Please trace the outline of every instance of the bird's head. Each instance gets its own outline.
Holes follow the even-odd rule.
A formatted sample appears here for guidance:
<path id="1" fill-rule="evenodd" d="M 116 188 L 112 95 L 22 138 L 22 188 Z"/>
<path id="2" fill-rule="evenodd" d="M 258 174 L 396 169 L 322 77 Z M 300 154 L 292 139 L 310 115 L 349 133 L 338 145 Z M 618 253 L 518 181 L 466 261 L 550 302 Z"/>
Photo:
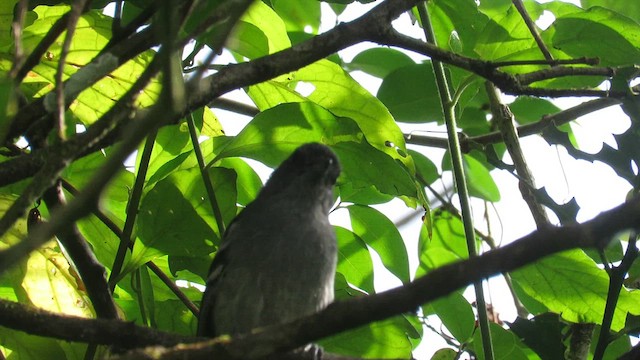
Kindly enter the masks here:
<path id="1" fill-rule="evenodd" d="M 292 191 L 303 192 L 317 196 L 328 194 L 332 196 L 332 189 L 341 171 L 338 159 L 334 152 L 328 147 L 319 143 L 309 143 L 301 146 L 294 151 L 272 174 L 262 191 L 266 194 L 274 194 L 286 191 Z"/>

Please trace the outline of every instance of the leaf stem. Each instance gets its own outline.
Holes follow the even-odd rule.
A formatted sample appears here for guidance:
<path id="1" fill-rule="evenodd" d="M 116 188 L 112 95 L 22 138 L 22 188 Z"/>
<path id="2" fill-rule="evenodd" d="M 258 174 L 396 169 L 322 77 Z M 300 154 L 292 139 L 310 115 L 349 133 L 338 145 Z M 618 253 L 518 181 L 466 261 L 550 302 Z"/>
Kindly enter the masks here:
<path id="1" fill-rule="evenodd" d="M 454 108 L 444 69 L 443 62 L 432 60 L 435 77 L 442 106 L 448 135 L 449 151 L 451 158 L 455 184 L 460 201 L 466 240 L 469 254 L 469 258 L 477 257 L 476 241 L 471 206 L 463 166 L 462 153 L 458 136 Z M 483 280 L 473 282 L 475 292 L 478 317 L 482 339 L 483 350 L 485 359 L 490 360 L 494 359 L 494 355 L 483 287 Z M 430 21 L 426 4 L 423 2 L 417 5 L 419 15 L 428 44 L 436 45 L 435 35 Z"/>
<path id="2" fill-rule="evenodd" d="M 149 133 L 141 157 L 133 189 L 127 206 L 125 223 L 120 237 L 120 241 L 114 261 L 109 279 L 110 290 L 113 292 L 120 277 L 120 275 L 125 258 L 127 249 L 133 245 L 132 235 L 143 191 L 149 164 L 157 133 L 156 128 Z"/>
<path id="3" fill-rule="evenodd" d="M 206 191 L 208 195 L 211 207 L 217 224 L 220 237 L 224 234 L 225 226 L 221 211 L 213 188 L 212 183 L 198 140 L 197 130 L 195 127 L 195 123 L 192 112 L 187 117 L 187 121 L 192 143 Z"/>

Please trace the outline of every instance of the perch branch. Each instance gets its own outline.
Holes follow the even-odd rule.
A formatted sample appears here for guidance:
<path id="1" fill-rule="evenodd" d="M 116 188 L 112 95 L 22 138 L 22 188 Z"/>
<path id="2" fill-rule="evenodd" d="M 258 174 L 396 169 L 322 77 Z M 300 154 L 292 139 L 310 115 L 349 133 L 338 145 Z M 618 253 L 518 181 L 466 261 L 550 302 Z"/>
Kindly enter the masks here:
<path id="1" fill-rule="evenodd" d="M 555 253 L 576 248 L 603 248 L 615 234 L 626 229 L 638 228 L 640 221 L 640 196 L 635 198 L 584 223 L 540 229 L 503 247 L 487 252 L 481 256 L 443 266 L 412 282 L 397 288 L 377 294 L 334 303 L 320 313 L 286 324 L 268 327 L 250 334 L 223 341 L 214 339 L 197 345 L 187 345 L 163 350 L 168 354 L 195 355 L 189 359 L 208 358 L 215 354 L 228 359 L 230 355 L 243 358 L 253 358 L 276 351 L 289 350 L 334 334 L 407 312 L 412 312 L 422 304 L 430 302 L 478 280 L 514 270 Z M 157 344 L 168 346 L 199 340 L 165 333 L 120 321 L 100 319 L 86 319 L 77 317 L 58 315 L 28 306 L 0 300 L 0 325 L 34 334 L 73 341 L 92 342 L 109 345 L 118 344 L 125 348 Z"/>

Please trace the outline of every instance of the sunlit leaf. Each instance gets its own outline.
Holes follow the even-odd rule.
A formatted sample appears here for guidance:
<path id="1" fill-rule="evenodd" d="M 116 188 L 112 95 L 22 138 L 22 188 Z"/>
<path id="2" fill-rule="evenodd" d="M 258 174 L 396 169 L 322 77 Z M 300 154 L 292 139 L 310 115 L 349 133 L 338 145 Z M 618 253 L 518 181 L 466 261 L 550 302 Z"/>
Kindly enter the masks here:
<path id="1" fill-rule="evenodd" d="M 363 51 L 355 56 L 349 65 L 350 68 L 361 70 L 377 77 L 383 78 L 393 71 L 401 67 L 415 64 L 415 62 L 407 55 L 397 50 L 388 48 L 374 48 Z"/>
<path id="2" fill-rule="evenodd" d="M 330 337 L 321 341 L 321 344 L 327 352 L 336 352 L 341 354 L 365 357 L 382 358 L 410 358 L 413 347 L 410 338 L 418 338 L 419 334 L 406 318 L 398 317 L 382 321 L 370 324 L 360 328 Z"/>
<path id="3" fill-rule="evenodd" d="M 341 227 L 334 227 L 336 233 L 338 245 L 338 259 L 337 272 L 341 273 L 349 283 L 371 294 L 374 293 L 373 280 L 373 263 L 368 249 L 365 242 L 358 236 L 354 233 Z"/>
<path id="4" fill-rule="evenodd" d="M 452 335 L 461 343 L 466 343 L 472 336 L 476 327 L 475 318 L 471 304 L 459 293 L 456 292 L 430 303 L 430 305 Z"/>
<path id="5" fill-rule="evenodd" d="M 495 182 L 491 176 L 489 171 L 484 164 L 472 156 L 463 153 L 462 161 L 463 167 L 466 177 L 468 190 L 470 195 L 492 202 L 496 202 L 500 200 L 500 192 Z M 443 160 L 443 170 L 451 170 L 452 167 L 450 158 L 447 153 Z"/>
<path id="6" fill-rule="evenodd" d="M 80 94 L 70 106 L 70 110 L 85 125 L 91 124 L 113 106 L 115 102 L 134 82 L 149 64 L 152 58 L 153 52 L 148 51 L 120 66 L 110 74 Z M 64 80 L 75 73 L 89 63 L 107 43 L 111 35 L 111 29 L 112 19 L 97 10 L 86 12 L 79 20 L 69 50 L 64 69 Z M 38 18 L 31 24 L 23 29 L 23 44 L 27 53 L 31 52 L 49 31 L 52 24 L 70 9 L 69 6 L 43 6 L 33 9 Z M 45 82 L 49 85 L 37 94 L 30 94 L 38 97 L 50 92 L 55 84 L 55 74 L 57 70 L 57 63 L 60 57 L 62 40 L 52 44 L 44 58 L 33 69 L 27 78 L 28 82 Z M 140 106 L 149 106 L 155 102 L 160 88 L 155 81 L 150 86 L 140 94 L 137 100 Z"/>
<path id="7" fill-rule="evenodd" d="M 390 73 L 383 81 L 377 95 L 389 110 L 395 119 L 400 122 L 417 123 L 442 122 L 444 118 L 439 98 L 432 65 L 429 61 L 422 64 L 415 64 L 402 67 Z"/>
<path id="8" fill-rule="evenodd" d="M 640 61 L 640 24 L 620 14 L 601 7 L 592 7 L 585 11 L 568 14 L 557 18 L 554 24 L 555 32 L 553 39 L 553 46 L 558 48 L 575 57 L 595 57 L 601 59 L 601 64 L 606 66 L 636 64 Z M 606 57 L 601 56 L 606 53 Z"/>
<path id="9" fill-rule="evenodd" d="M 247 157 L 258 160 L 272 167 L 276 166 L 298 147 L 303 144 L 311 142 L 321 142 L 331 147 L 337 154 L 341 162 L 343 177 L 339 178 L 338 185 L 350 181 L 350 189 L 369 188 L 372 184 L 380 193 L 403 196 L 408 203 L 415 203 L 417 196 L 417 188 L 408 170 L 389 155 L 374 148 L 364 141 L 358 127 L 352 120 L 345 118 L 338 118 L 326 110 L 311 102 L 283 104 L 262 112 L 258 115 L 219 153 L 217 158 L 222 158 L 236 156 Z M 382 168 L 385 172 L 385 177 L 378 176 Z"/>
<path id="10" fill-rule="evenodd" d="M 552 311 L 559 314 L 567 321 L 599 324 L 601 322 L 607 298 L 609 278 L 605 271 L 597 266 L 594 261 L 580 250 L 573 250 L 550 256 L 535 263 L 512 273 L 513 280 L 517 282 L 528 295 L 541 302 Z M 640 308 L 636 305 L 640 304 L 640 291 L 628 291 L 624 289 L 621 291 L 611 327 L 614 332 L 624 327 L 627 314 L 640 315 Z"/>
<path id="11" fill-rule="evenodd" d="M 367 141 L 374 147 L 401 161 L 413 172 L 413 165 L 410 158 L 399 155 L 396 148 L 406 152 L 404 138 L 400 130 L 387 109 L 377 98 L 372 95 L 339 66 L 329 60 L 320 60 L 295 72 L 287 74 L 257 85 L 251 86 L 248 93 L 261 110 L 273 107 L 284 102 L 299 102 L 307 99 L 323 107 L 338 116 L 352 118 L 357 124 Z M 301 84 L 307 85 L 308 89 L 297 89 Z M 390 148 L 387 144 L 394 144 Z"/>
<path id="12" fill-rule="evenodd" d="M 355 233 L 364 240 L 366 244 L 372 248 L 377 252 L 386 268 L 388 269 L 404 283 L 408 283 L 410 279 L 409 272 L 409 267 L 407 251 L 401 236 L 394 224 L 384 215 L 378 211 L 370 207 L 356 205 L 348 206 L 352 227 Z"/>

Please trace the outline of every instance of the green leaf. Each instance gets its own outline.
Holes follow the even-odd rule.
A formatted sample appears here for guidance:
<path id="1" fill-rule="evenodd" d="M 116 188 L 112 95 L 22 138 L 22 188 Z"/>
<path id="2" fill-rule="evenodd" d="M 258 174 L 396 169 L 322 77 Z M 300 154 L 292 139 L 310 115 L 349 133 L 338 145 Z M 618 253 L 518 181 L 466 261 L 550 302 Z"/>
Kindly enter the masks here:
<path id="1" fill-rule="evenodd" d="M 129 273 L 118 284 L 115 290 L 115 297 L 119 307 L 126 314 L 126 318 L 134 321 L 139 324 L 146 325 L 142 323 L 143 316 L 139 305 L 140 297 L 144 297 L 146 292 L 152 291 L 154 300 L 153 313 L 158 328 L 184 335 L 193 335 L 195 331 L 195 319 L 193 315 L 166 285 L 155 275 L 149 276 L 149 281 L 143 293 L 132 278 L 133 273 Z M 171 281 L 184 280 L 193 281 L 193 279 L 181 276 L 175 277 L 172 273 L 167 263 L 167 256 L 154 259 L 154 263 Z M 200 301 L 203 293 L 193 287 L 181 287 L 181 291 L 189 299 L 194 302 Z M 197 282 L 203 282 L 199 276 Z M 147 312 L 151 310 L 144 308 Z"/>
<path id="2" fill-rule="evenodd" d="M 0 28 L 8 30 L 11 29 L 11 25 L 13 21 L 14 17 L 14 9 L 19 0 L 7 0 L 0 2 Z M 4 31 L 0 33 L 0 51 L 5 52 L 9 51 L 9 48 L 13 45 L 14 41 L 13 37 L 10 31 Z"/>
<path id="3" fill-rule="evenodd" d="M 472 308 L 468 301 L 458 292 L 454 293 L 430 303 L 430 305 L 443 323 L 459 343 L 467 343 L 473 335 L 476 326 L 474 313 Z"/>
<path id="4" fill-rule="evenodd" d="M 372 184 L 379 193 L 400 197 L 410 207 L 415 208 L 418 198 L 418 187 L 412 178 L 408 170 L 398 161 L 393 159 L 385 153 L 374 148 L 367 143 L 341 142 L 331 147 L 337 154 L 340 160 L 345 180 L 350 183 L 350 190 L 370 191 Z M 357 199 L 344 196 L 343 201 L 354 201 Z M 337 184 L 341 187 L 344 182 L 339 180 Z M 384 176 L 379 175 L 384 172 Z"/>
<path id="5" fill-rule="evenodd" d="M 336 226 L 335 228 L 338 245 L 338 259 L 337 272 L 341 273 L 349 283 L 371 294 L 375 293 L 373 278 L 373 263 L 368 249 L 365 242 L 356 234 L 344 228 Z"/>
<path id="6" fill-rule="evenodd" d="M 312 33 L 317 34 L 320 25 L 321 13 L 320 2 L 316 1 L 300 1 L 278 0 L 271 0 L 273 8 L 282 19 L 288 32 L 306 31 L 309 26 Z"/>
<path id="7" fill-rule="evenodd" d="M 197 325 L 197 319 L 192 312 L 187 309 L 182 301 L 174 299 L 157 302 L 155 306 L 157 322 L 160 329 L 165 329 L 168 331 L 186 336 L 192 336 L 196 333 Z"/>
<path id="8" fill-rule="evenodd" d="M 442 348 L 435 352 L 433 356 L 432 356 L 430 360 L 457 360 L 459 357 L 459 353 L 455 350 L 451 348 Z"/>
<path id="9" fill-rule="evenodd" d="M 147 187 L 166 177 L 183 163 L 191 153 L 193 148 L 188 131 L 184 126 L 179 125 L 163 126 L 158 130 L 147 169 Z M 140 162 L 145 144 L 144 142 L 137 151 L 136 169 L 140 169 Z"/>
<path id="10" fill-rule="evenodd" d="M 375 149 L 363 140 L 356 123 L 346 118 L 336 118 L 331 113 L 313 103 L 305 102 L 283 104 L 259 113 L 218 155 L 217 159 L 228 157 L 247 157 L 258 160 L 271 167 L 275 167 L 303 143 L 320 142 L 329 146 L 337 153 L 343 170 L 338 186 L 350 181 L 352 189 L 369 188 L 372 184 L 380 193 L 403 197 L 411 205 L 417 200 L 417 188 L 408 170 L 400 163 L 387 154 Z M 385 177 L 379 176 L 381 170 L 385 170 Z"/>
<path id="11" fill-rule="evenodd" d="M 154 53 L 149 50 L 120 66 L 110 74 L 79 94 L 76 100 L 69 107 L 74 116 L 78 118 L 83 124 L 90 125 L 109 110 L 120 96 L 131 86 L 150 63 Z M 63 78 L 65 80 L 76 73 L 98 55 L 110 39 L 113 19 L 102 14 L 101 10 L 92 10 L 82 15 L 79 20 L 67 55 Z M 37 19 L 23 30 L 23 45 L 28 55 L 42 41 L 44 36 L 48 33 L 53 23 L 70 10 L 70 6 L 61 5 L 57 6 L 41 6 L 34 9 Z M 43 82 L 49 85 L 37 94 L 28 92 L 28 96 L 35 96 L 39 97 L 49 92 L 55 83 L 55 75 L 63 41 L 59 39 L 49 47 L 45 56 L 32 70 L 25 81 L 32 82 Z M 159 83 L 155 80 L 138 95 L 136 106 L 143 107 L 155 104 L 159 92 Z M 83 79 L 76 77 L 75 87 L 82 87 Z M 91 66 L 100 66 L 99 63 Z M 31 89 L 23 86 L 25 90 Z"/>
<path id="12" fill-rule="evenodd" d="M 479 34 L 478 29 L 482 29 L 489 20 L 487 16 L 481 12 L 476 2 L 472 0 L 459 0 L 457 1 L 440 1 L 428 2 L 429 12 L 439 46 L 446 49 L 452 50 L 457 53 L 461 49 L 464 54 L 472 56 L 478 56 L 472 52 Z M 485 5 L 488 2 L 482 2 L 481 5 Z"/>
<path id="13" fill-rule="evenodd" d="M 522 349 L 530 350 L 511 332 L 506 330 L 497 324 L 490 322 L 490 326 L 491 336 L 494 354 L 494 359 L 499 360 L 528 360 L 529 358 Z M 484 360 L 485 358 L 483 350 L 481 335 L 481 331 L 475 331 L 473 341 L 470 348 L 474 349 L 479 360 Z"/>
<path id="14" fill-rule="evenodd" d="M 17 220 L 14 224 L 10 229 L 0 236 L 0 242 L 3 248 L 14 245 L 20 242 L 23 238 L 27 236 L 27 218 L 25 217 Z M 6 212 L 19 197 L 16 195 L 4 193 L 0 193 L 0 216 L 4 216 Z"/>
<path id="15" fill-rule="evenodd" d="M 225 158 L 220 161 L 219 167 L 223 168 L 232 169 L 237 175 L 236 179 L 237 199 L 238 204 L 247 205 L 256 198 L 263 185 L 261 179 L 255 171 L 254 169 L 241 159 L 237 158 Z"/>
<path id="16" fill-rule="evenodd" d="M 461 260 L 458 256 L 452 252 L 441 247 L 434 247 L 421 252 L 419 262 L 420 260 L 419 266 L 416 271 L 416 278 L 422 277 L 427 274 L 431 271 L 442 266 Z"/>
<path id="17" fill-rule="evenodd" d="M 378 91 L 377 96 L 385 105 L 389 110 L 395 119 L 400 122 L 415 123 L 443 122 L 444 117 L 431 62 L 424 63 L 405 66 L 394 71 L 385 77 Z"/>
<path id="18" fill-rule="evenodd" d="M 616 12 L 622 15 L 630 18 L 634 20 L 635 22 L 640 23 L 640 2 L 636 2 L 632 1 L 621 2 L 618 0 L 581 0 L 582 7 L 587 9 L 591 7 L 599 6 Z"/>
<path id="19" fill-rule="evenodd" d="M 287 35 L 285 24 L 275 11 L 263 2 L 260 1 L 252 3 L 254 4 L 246 11 L 241 20 L 254 26 L 261 30 L 267 38 L 269 53 L 273 53 L 282 50 L 291 46 L 290 40 Z"/>
<path id="20" fill-rule="evenodd" d="M 630 336 L 617 336 L 608 343 L 604 354 L 601 359 L 607 360 L 611 360 L 624 358 L 625 354 L 632 350 L 632 345 Z M 596 326 L 596 330 L 594 333 L 593 339 L 598 338 L 601 328 Z M 595 351 L 595 342 L 592 342 L 591 352 Z"/>
<path id="21" fill-rule="evenodd" d="M 593 7 L 583 11 L 575 12 L 558 17 L 553 25 L 555 32 L 553 38 L 553 46 L 574 57 L 591 57 L 600 58 L 602 66 L 615 66 L 636 64 L 640 62 L 640 24 L 628 18 L 613 11 L 600 7 Z"/>
<path id="22" fill-rule="evenodd" d="M 129 200 L 130 190 L 133 186 L 134 178 L 133 174 L 127 171 L 119 171 L 106 189 L 100 204 L 103 210 L 109 214 L 122 220 L 126 206 Z M 105 154 L 101 152 L 96 152 L 92 154 L 76 160 L 64 170 L 63 177 L 78 190 L 82 190 L 89 182 L 97 171 L 104 165 L 106 158 Z M 122 170 L 125 170 L 123 165 Z"/>
<path id="23" fill-rule="evenodd" d="M 218 154 L 217 158 L 233 157 L 240 156 L 256 159 L 272 167 L 276 166 L 298 147 L 303 144 L 311 142 L 320 142 L 330 145 L 342 141 L 360 141 L 361 135 L 356 124 L 349 119 L 336 117 L 328 111 L 310 102 L 301 103 L 286 103 L 267 110 L 260 113 Z"/>
<path id="24" fill-rule="evenodd" d="M 397 317 L 374 323 L 324 339 L 320 343 L 326 352 L 368 358 L 410 358 L 413 347 L 411 340 L 418 338 L 420 334 L 415 329 L 408 320 L 402 317 Z"/>
<path id="25" fill-rule="evenodd" d="M 16 86 L 13 81 L 8 78 L 0 78 L 0 143 L 4 143 L 8 140 L 7 137 L 11 127 L 12 121 L 18 109 L 18 95 L 16 91 Z"/>
<path id="26" fill-rule="evenodd" d="M 518 282 L 513 281 L 513 285 L 514 291 L 517 297 L 527 310 L 529 312 L 533 315 L 538 315 L 546 313 L 549 313 L 549 309 L 543 304 L 532 297 L 525 291 L 521 287 Z"/>
<path id="27" fill-rule="evenodd" d="M 431 237 L 429 238 L 425 228 L 421 231 L 419 239 L 419 249 L 420 253 L 436 248 L 442 248 L 447 250 L 454 254 L 460 259 L 464 259 L 468 258 L 468 252 L 463 224 L 461 220 L 447 211 L 437 209 L 433 214 Z"/>
<path id="28" fill-rule="evenodd" d="M 224 131 L 217 117 L 209 107 L 203 107 L 193 111 L 193 114 L 196 126 L 200 131 L 200 135 L 211 137 L 215 137 L 224 135 Z M 188 125 L 185 122 L 181 123 L 181 130 L 188 132 Z"/>
<path id="29" fill-rule="evenodd" d="M 365 205 L 383 204 L 393 200 L 394 196 L 388 194 L 384 194 L 377 190 L 375 186 L 371 185 L 367 186 L 366 184 L 356 184 L 351 181 L 346 182 L 342 182 L 339 187 L 341 201 Z"/>
<path id="30" fill-rule="evenodd" d="M 384 215 L 378 211 L 368 206 L 353 205 L 347 207 L 350 215 L 351 223 L 353 229 L 356 234 L 363 239 L 365 243 L 376 251 L 380 257 L 384 266 L 396 276 L 404 283 L 410 282 L 408 257 L 406 248 L 403 240 L 395 225 Z"/>
<path id="31" fill-rule="evenodd" d="M 46 310 L 84 317 L 91 317 L 95 315 L 82 283 L 61 251 L 56 242 L 51 242 L 30 254 L 23 268 L 25 272 L 23 276 L 22 287 L 28 294 L 30 303 L 35 306 Z"/>
<path id="32" fill-rule="evenodd" d="M 524 319 L 518 316 L 515 320 L 509 327 L 524 343 L 532 349 L 543 359 L 559 359 L 564 357 L 565 352 L 565 348 L 562 342 L 564 327 L 568 325 L 560 321 L 559 315 L 549 313 L 545 313 L 530 319 Z"/>
<path id="33" fill-rule="evenodd" d="M 120 239 L 101 221 L 93 215 L 91 215 L 81 220 L 77 223 L 79 231 L 87 240 L 91 245 L 91 247 L 96 257 L 107 269 L 111 269 L 120 241 Z M 129 264 L 132 260 L 128 251 L 124 263 L 124 267 L 137 267 L 143 263 L 153 258 L 140 259 L 143 262 L 136 262 Z M 116 219 L 115 222 L 121 230 L 124 223 L 124 219 Z"/>
<path id="34" fill-rule="evenodd" d="M 544 99 L 525 96 L 520 96 L 512 103 L 509 106 L 515 117 L 515 120 L 520 124 L 527 124 L 539 121 L 545 116 L 552 115 L 562 110 L 551 102 Z"/>
<path id="35" fill-rule="evenodd" d="M 528 53 L 533 48 L 537 52 L 534 57 L 527 54 L 527 59 L 542 59 L 542 54 L 537 47 L 534 39 L 518 11 L 509 2 L 503 1 L 495 8 L 495 2 L 491 2 L 491 10 L 486 5 L 480 8 L 484 13 L 490 17 L 490 20 L 483 24 L 484 26 L 474 29 L 477 33 L 477 39 L 474 50 L 479 56 L 485 60 L 496 60 L 517 59 L 521 58 L 523 53 Z M 532 17 L 537 18 L 536 14 L 531 14 Z M 485 5 L 490 2 L 486 2 L 482 4 Z"/>
<path id="36" fill-rule="evenodd" d="M 203 219 L 201 219 L 191 203 L 185 197 L 176 184 L 168 180 L 162 180 L 144 197 L 141 205 L 138 225 L 141 242 L 148 248 L 154 248 L 164 254 L 188 256 L 211 252 L 212 245 L 218 242 L 216 235 Z"/>
<path id="37" fill-rule="evenodd" d="M 547 257 L 533 264 L 512 273 L 512 277 L 528 295 L 541 302 L 552 311 L 559 314 L 567 321 L 578 323 L 601 323 L 607 297 L 609 277 L 604 270 L 599 268 L 582 250 L 573 250 Z M 640 315 L 640 308 L 636 305 L 640 304 L 640 291 L 629 291 L 622 289 L 611 326 L 612 330 L 617 331 L 623 328 L 627 314 Z"/>
<path id="38" fill-rule="evenodd" d="M 202 269 L 202 262 L 208 259 L 214 245 L 218 245 L 220 240 L 218 229 L 200 173 L 199 169 L 189 169 L 175 172 L 165 179 L 160 181 L 144 197 L 140 206 L 138 221 L 138 234 L 141 240 L 135 244 L 134 253 L 139 251 L 198 259 L 187 269 L 202 276 L 206 275 L 206 267 Z M 226 225 L 236 214 L 235 175 L 230 169 L 213 168 L 209 171 L 218 203 Z M 136 249 L 140 245 L 140 250 Z"/>
<path id="39" fill-rule="evenodd" d="M 26 333 L 3 327 L 0 327 L 0 340 L 2 352 L 7 359 L 74 359 L 81 360 L 82 356 L 74 357 L 67 357 L 61 346 L 61 341 L 57 341 L 50 338 L 45 338 L 27 334 Z M 80 345 L 76 343 L 74 347 L 79 351 L 87 345 Z"/>
<path id="40" fill-rule="evenodd" d="M 472 136 L 485 135 L 491 131 L 491 127 L 489 123 L 486 119 L 486 112 L 480 109 L 468 105 L 460 116 L 457 122 L 457 126 L 462 129 L 465 135 Z"/>
<path id="41" fill-rule="evenodd" d="M 229 39 L 226 46 L 231 50 L 241 55 L 250 59 L 254 59 L 269 54 L 269 40 L 264 33 L 256 26 L 250 23 L 244 21 L 240 21 L 234 26 L 233 35 Z"/>
<path id="42" fill-rule="evenodd" d="M 488 169 L 479 161 L 470 155 L 464 154 L 462 160 L 464 170 L 466 177 L 468 190 L 470 195 L 487 201 L 496 202 L 500 200 L 500 192 Z M 442 166 L 443 170 L 452 170 L 451 160 L 448 151 L 443 158 Z"/>
<path id="43" fill-rule="evenodd" d="M 168 276 L 173 282 L 180 280 L 185 280 L 192 281 L 203 284 L 202 277 L 189 274 L 185 271 L 174 272 L 171 268 L 170 260 L 168 256 L 162 256 L 162 257 L 155 259 L 154 262 L 158 269 Z M 176 300 L 176 296 L 171 289 L 167 287 L 165 283 L 161 279 L 156 276 L 150 276 L 150 281 L 153 288 L 154 298 L 157 303 L 170 300 Z M 193 301 L 199 301 L 202 296 L 202 291 L 197 289 L 194 287 L 181 287 L 181 291 L 190 299 Z M 133 282 L 130 278 L 127 278 L 119 283 L 119 286 L 126 290 L 131 294 L 136 294 L 137 297 L 138 289 L 133 286 Z M 211 262 L 209 257 L 206 270 L 208 270 L 208 266 Z"/>
<path id="44" fill-rule="evenodd" d="M 406 54 L 397 50 L 389 48 L 372 48 L 363 51 L 356 55 L 349 64 L 349 68 L 355 70 L 360 70 L 380 78 L 384 78 L 390 73 L 399 68 L 415 64 L 415 62 Z"/>
<path id="45" fill-rule="evenodd" d="M 401 151 L 406 153 L 404 137 L 388 110 L 377 98 L 372 95 L 339 66 L 328 60 L 320 60 L 301 69 L 249 88 L 248 94 L 260 109 L 264 110 L 285 102 L 300 102 L 307 99 L 323 107 L 334 115 L 354 119 L 368 143 L 403 163 L 413 173 L 413 164 L 410 158 L 401 155 Z M 300 84 L 306 84 L 312 86 L 312 92 L 306 97 L 295 91 Z"/>
<path id="46" fill-rule="evenodd" d="M 434 183 L 440 176 L 436 165 L 428 158 L 424 155 L 416 151 L 409 149 L 408 152 L 413 159 L 416 166 L 416 171 L 419 181 L 424 185 L 429 185 Z"/>
<path id="47" fill-rule="evenodd" d="M 138 270 L 131 274 L 135 285 L 134 288 L 138 289 L 138 294 L 141 311 L 144 311 L 145 317 L 147 319 L 147 323 L 150 327 L 157 328 L 158 325 L 156 321 L 155 305 L 156 303 L 151 278 L 147 268 L 143 266 L 136 269 Z"/>

